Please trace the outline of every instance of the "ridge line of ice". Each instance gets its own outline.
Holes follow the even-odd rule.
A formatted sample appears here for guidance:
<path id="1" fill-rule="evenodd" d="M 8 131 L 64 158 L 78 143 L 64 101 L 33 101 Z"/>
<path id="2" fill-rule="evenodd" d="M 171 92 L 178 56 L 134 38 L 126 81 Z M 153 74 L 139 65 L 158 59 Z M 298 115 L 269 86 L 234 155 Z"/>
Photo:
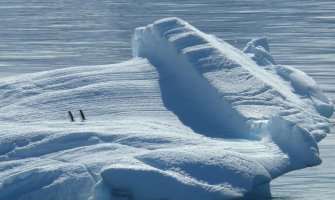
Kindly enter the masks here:
<path id="1" fill-rule="evenodd" d="M 245 54 L 219 39 L 201 32 L 181 19 L 175 18 L 167 18 L 156 22 L 145 27 L 137 28 L 133 37 L 133 56 L 146 58 L 156 67 L 160 74 L 160 83 L 165 105 L 177 115 L 183 123 L 189 126 L 197 132 L 218 137 L 243 137 L 254 136 L 258 137 L 270 131 L 267 125 L 272 117 L 280 116 L 285 120 L 296 122 L 302 128 L 307 130 L 311 135 L 319 141 L 329 130 L 329 120 L 315 112 L 320 111 L 316 105 L 314 99 L 306 99 L 303 94 L 297 94 L 290 84 L 275 69 L 268 70 L 258 65 Z M 326 116 L 330 116 L 333 111 L 333 105 L 325 100 L 321 106 Z M 212 119 L 211 124 L 201 124 L 204 118 Z M 180 90 L 181 96 L 171 94 L 171 90 Z M 258 95 L 239 95 L 246 91 Z M 287 110 L 297 110 L 288 115 Z M 175 101 L 184 101 L 188 103 L 183 104 Z M 320 94 L 322 98 L 322 92 L 317 90 Z M 238 120 L 238 125 L 234 124 Z M 173 85 L 178 85 L 178 88 Z"/>

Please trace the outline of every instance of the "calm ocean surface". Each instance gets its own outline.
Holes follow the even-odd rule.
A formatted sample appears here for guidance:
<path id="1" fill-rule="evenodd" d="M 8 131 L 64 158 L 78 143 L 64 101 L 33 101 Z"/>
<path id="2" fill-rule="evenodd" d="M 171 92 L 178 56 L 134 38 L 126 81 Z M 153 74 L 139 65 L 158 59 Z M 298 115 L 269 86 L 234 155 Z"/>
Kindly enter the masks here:
<path id="1" fill-rule="evenodd" d="M 313 77 L 333 100 L 335 99 L 335 0 L 297 0 L 293 1 L 285 0 L 272 1 L 250 0 L 235 1 L 231 0 L 116 0 L 61 0 L 57 1 L 33 0 L 0 0 L 0 78 L 20 74 L 54 69 L 71 66 L 107 64 L 121 62 L 131 58 L 131 38 L 134 28 L 145 25 L 161 18 L 175 16 L 182 18 L 206 33 L 214 34 L 240 49 L 251 39 L 263 36 L 268 37 L 272 53 L 279 64 L 287 64 L 297 67 Z M 335 135 L 330 135 L 319 144 L 323 163 L 319 166 L 293 172 L 278 178 L 271 183 L 271 192 L 275 199 L 333 199 L 335 195 Z"/>

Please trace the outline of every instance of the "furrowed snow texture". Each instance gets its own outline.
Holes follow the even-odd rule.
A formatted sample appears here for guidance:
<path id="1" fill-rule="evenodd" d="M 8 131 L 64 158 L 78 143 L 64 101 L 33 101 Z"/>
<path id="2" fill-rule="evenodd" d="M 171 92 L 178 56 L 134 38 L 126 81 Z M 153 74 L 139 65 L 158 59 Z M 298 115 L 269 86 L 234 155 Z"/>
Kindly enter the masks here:
<path id="1" fill-rule="evenodd" d="M 147 200 L 162 199 L 230 199 L 244 196 L 257 187 L 289 171 L 319 164 L 321 160 L 318 151 L 317 141 L 321 140 L 330 129 L 328 118 L 333 112 L 333 105 L 309 76 L 291 67 L 277 65 L 270 53 L 266 38 L 252 40 L 242 52 L 215 37 L 203 33 L 178 18 L 168 18 L 135 30 L 133 41 L 133 53 L 136 58 L 120 64 L 69 68 L 8 78 L 0 80 L 0 199 L 143 199 Z M 67 120 L 67 111 L 85 108 L 85 115 L 90 119 L 84 123 L 78 121 L 71 123 Z"/>
<path id="2" fill-rule="evenodd" d="M 179 101 L 170 102 L 168 97 L 166 103 L 181 119 L 184 123 L 194 128 L 197 132 L 207 131 L 208 125 L 206 119 L 210 119 L 211 128 L 208 132 L 218 137 L 224 137 L 222 133 L 245 137 L 247 134 L 258 135 L 268 131 L 265 125 L 272 116 L 280 116 L 286 120 L 295 122 L 308 131 L 319 136 L 329 132 L 328 120 L 322 116 L 329 117 L 333 111 L 333 104 L 323 94 L 310 77 L 296 69 L 280 66 L 273 67 L 267 70 L 257 64 L 245 54 L 221 40 L 213 36 L 204 34 L 187 23 L 177 18 L 169 18 L 157 22 L 146 27 L 136 29 L 133 41 L 133 56 L 146 57 L 160 71 L 162 82 L 162 92 L 168 95 L 173 92 L 169 91 L 173 83 L 180 83 L 180 87 L 172 89 L 177 90 L 182 90 L 180 100 L 190 101 L 184 104 Z M 270 63 L 275 61 L 269 56 L 263 56 L 269 48 L 265 39 L 259 39 L 251 42 L 264 52 L 262 58 Z M 184 107 L 190 107 L 183 114 Z M 201 105 L 193 108 L 194 103 Z M 188 100 L 189 95 L 192 99 Z"/>

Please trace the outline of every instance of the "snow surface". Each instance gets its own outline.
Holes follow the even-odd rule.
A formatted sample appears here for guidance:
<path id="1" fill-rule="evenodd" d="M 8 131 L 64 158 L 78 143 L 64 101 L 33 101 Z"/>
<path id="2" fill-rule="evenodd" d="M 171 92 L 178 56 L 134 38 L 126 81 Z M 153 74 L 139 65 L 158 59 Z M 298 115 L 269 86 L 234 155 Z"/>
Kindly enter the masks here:
<path id="1" fill-rule="evenodd" d="M 143 199 L 230 199 L 244 196 L 257 187 L 289 171 L 320 164 L 320 160 L 317 143 L 330 131 L 331 126 L 327 118 L 333 113 L 333 105 L 316 84 L 314 80 L 295 68 L 277 65 L 271 55 L 266 38 L 252 40 L 242 52 L 214 36 L 205 34 L 178 18 L 167 18 L 150 25 L 136 29 L 133 39 L 133 53 L 135 58 L 126 62 L 111 65 L 75 67 L 1 79 L 0 86 L 0 199 L 120 199 L 124 198 Z M 84 122 L 79 121 L 78 109 L 83 109 L 88 120 Z M 69 122 L 66 115 L 69 110 L 74 113 L 76 122 Z"/>

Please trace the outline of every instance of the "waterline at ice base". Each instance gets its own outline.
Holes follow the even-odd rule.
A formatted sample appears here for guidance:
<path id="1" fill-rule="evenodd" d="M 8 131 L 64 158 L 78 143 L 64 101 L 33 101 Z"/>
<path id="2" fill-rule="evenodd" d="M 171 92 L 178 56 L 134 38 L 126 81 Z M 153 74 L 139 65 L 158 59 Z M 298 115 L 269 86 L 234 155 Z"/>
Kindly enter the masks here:
<path id="1" fill-rule="evenodd" d="M 134 59 L 118 64 L 67 68 L 0 79 L 0 199 L 126 199 L 145 200 L 168 199 L 174 200 L 197 199 L 211 200 L 245 198 L 256 195 L 270 195 L 268 184 L 271 180 L 287 172 L 321 164 L 318 143 L 330 132 L 331 124 L 328 119 L 334 111 L 334 105 L 323 93 L 314 80 L 303 72 L 292 67 L 280 65 L 271 54 L 267 39 L 263 37 L 250 41 L 242 52 L 217 37 L 203 33 L 179 18 L 166 18 L 144 27 L 137 28 L 132 39 Z M 75 122 L 70 122 L 66 117 L 68 110 L 85 110 L 86 121 L 80 121 L 78 112 L 74 112 Z"/>

